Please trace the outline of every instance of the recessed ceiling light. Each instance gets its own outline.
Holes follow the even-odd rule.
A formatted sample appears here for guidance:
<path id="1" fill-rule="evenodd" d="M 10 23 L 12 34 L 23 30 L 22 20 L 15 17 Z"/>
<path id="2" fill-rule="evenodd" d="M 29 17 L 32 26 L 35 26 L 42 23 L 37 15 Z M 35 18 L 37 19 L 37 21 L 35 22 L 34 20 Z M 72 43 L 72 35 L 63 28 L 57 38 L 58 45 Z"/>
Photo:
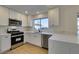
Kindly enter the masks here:
<path id="1" fill-rule="evenodd" d="M 28 14 L 28 11 L 25 11 L 26 14 Z"/>
<path id="2" fill-rule="evenodd" d="M 46 5 L 48 7 L 51 5 Z"/>
<path id="3" fill-rule="evenodd" d="M 37 11 L 36 14 L 39 14 L 41 12 Z"/>

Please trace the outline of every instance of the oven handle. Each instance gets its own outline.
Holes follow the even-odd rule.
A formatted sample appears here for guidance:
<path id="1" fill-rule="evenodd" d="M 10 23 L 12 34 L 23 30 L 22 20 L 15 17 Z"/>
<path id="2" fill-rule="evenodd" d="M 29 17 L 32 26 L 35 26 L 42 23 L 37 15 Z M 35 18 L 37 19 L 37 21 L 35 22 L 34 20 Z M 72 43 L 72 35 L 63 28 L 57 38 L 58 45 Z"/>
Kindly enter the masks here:
<path id="1" fill-rule="evenodd" d="M 19 34 L 21 35 L 15 35 L 10 37 L 12 37 L 23 36 L 23 34 Z"/>

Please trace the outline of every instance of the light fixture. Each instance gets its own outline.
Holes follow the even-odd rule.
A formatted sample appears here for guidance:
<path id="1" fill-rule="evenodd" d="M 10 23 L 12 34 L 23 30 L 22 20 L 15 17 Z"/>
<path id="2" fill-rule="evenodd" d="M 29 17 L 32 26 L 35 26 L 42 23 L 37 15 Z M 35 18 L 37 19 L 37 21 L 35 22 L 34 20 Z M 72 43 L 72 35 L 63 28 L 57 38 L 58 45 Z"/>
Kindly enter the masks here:
<path id="1" fill-rule="evenodd" d="M 41 12 L 37 11 L 36 14 L 39 14 Z"/>
<path id="2" fill-rule="evenodd" d="M 47 5 L 45 6 L 50 7 L 52 5 Z"/>
<path id="3" fill-rule="evenodd" d="M 28 11 L 25 11 L 25 14 L 28 14 Z"/>

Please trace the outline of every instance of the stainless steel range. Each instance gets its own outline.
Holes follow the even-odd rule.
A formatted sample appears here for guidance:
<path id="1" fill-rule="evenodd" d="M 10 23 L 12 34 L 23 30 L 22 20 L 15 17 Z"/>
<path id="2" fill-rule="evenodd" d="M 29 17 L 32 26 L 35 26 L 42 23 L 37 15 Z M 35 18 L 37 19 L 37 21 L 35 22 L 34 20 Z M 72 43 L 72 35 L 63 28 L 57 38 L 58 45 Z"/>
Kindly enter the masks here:
<path id="1" fill-rule="evenodd" d="M 23 43 L 24 39 L 24 33 L 19 31 L 6 31 L 11 34 L 11 45 L 15 47 L 12 48 L 15 48 L 19 46 L 22 45 L 19 43 Z M 20 44 L 20 45 L 16 45 L 19 44 Z"/>
<path id="2" fill-rule="evenodd" d="M 11 45 L 17 44 L 18 43 L 23 42 L 24 36 L 23 34 L 25 33 L 21 32 L 17 31 L 19 32 L 11 32 Z"/>

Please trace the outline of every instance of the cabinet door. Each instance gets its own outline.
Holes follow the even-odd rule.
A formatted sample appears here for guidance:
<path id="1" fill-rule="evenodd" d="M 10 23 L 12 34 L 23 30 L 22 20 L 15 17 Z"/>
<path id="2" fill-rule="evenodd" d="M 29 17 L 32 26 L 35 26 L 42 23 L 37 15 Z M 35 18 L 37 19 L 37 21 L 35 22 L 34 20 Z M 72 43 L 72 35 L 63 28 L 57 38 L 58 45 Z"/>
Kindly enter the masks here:
<path id="1" fill-rule="evenodd" d="M 32 40 L 31 40 L 33 44 L 34 44 L 41 47 L 41 34 L 32 34 Z"/>
<path id="2" fill-rule="evenodd" d="M 8 25 L 9 12 L 8 8 L 7 8 L 0 6 L 0 25 Z"/>
<path id="3" fill-rule="evenodd" d="M 41 47 L 41 36 L 42 35 L 38 34 L 27 33 L 26 35 L 25 33 L 24 43 L 27 42 L 29 42 L 30 43 Z"/>
<path id="4" fill-rule="evenodd" d="M 28 26 L 32 26 L 32 16 L 30 15 L 28 15 Z"/>
<path id="5" fill-rule="evenodd" d="M 28 33 L 24 33 L 24 43 L 29 42 L 30 42 L 30 38 Z"/>
<path id="6" fill-rule="evenodd" d="M 10 49 L 11 47 L 11 40 L 10 36 L 3 36 L 1 40 L 1 52 L 4 52 Z"/>
<path id="7" fill-rule="evenodd" d="M 10 14 L 9 18 L 14 19 L 16 19 L 16 14 L 14 10 L 9 10 L 9 16 Z"/>
<path id="8" fill-rule="evenodd" d="M 25 33 L 24 36 L 24 43 L 28 42 L 30 43 L 34 42 L 32 41 L 33 39 L 33 37 L 31 33 Z"/>
<path id="9" fill-rule="evenodd" d="M 28 20 L 26 15 L 22 15 L 22 26 L 27 26 L 27 20 Z"/>
<path id="10" fill-rule="evenodd" d="M 59 41 L 49 39 L 48 46 L 49 44 L 48 48 L 49 46 L 49 51 L 48 49 L 49 54 L 70 54 L 70 43 Z"/>
<path id="11" fill-rule="evenodd" d="M 17 20 L 22 20 L 22 14 L 18 12 L 15 12 L 16 16 L 15 16 Z"/>
<path id="12" fill-rule="evenodd" d="M 52 9 L 48 11 L 49 24 L 49 26 L 59 25 L 59 8 L 54 8 L 56 9 Z"/>
<path id="13" fill-rule="evenodd" d="M 70 53 L 73 54 L 79 54 L 79 44 L 77 44 L 71 43 L 70 49 Z"/>

